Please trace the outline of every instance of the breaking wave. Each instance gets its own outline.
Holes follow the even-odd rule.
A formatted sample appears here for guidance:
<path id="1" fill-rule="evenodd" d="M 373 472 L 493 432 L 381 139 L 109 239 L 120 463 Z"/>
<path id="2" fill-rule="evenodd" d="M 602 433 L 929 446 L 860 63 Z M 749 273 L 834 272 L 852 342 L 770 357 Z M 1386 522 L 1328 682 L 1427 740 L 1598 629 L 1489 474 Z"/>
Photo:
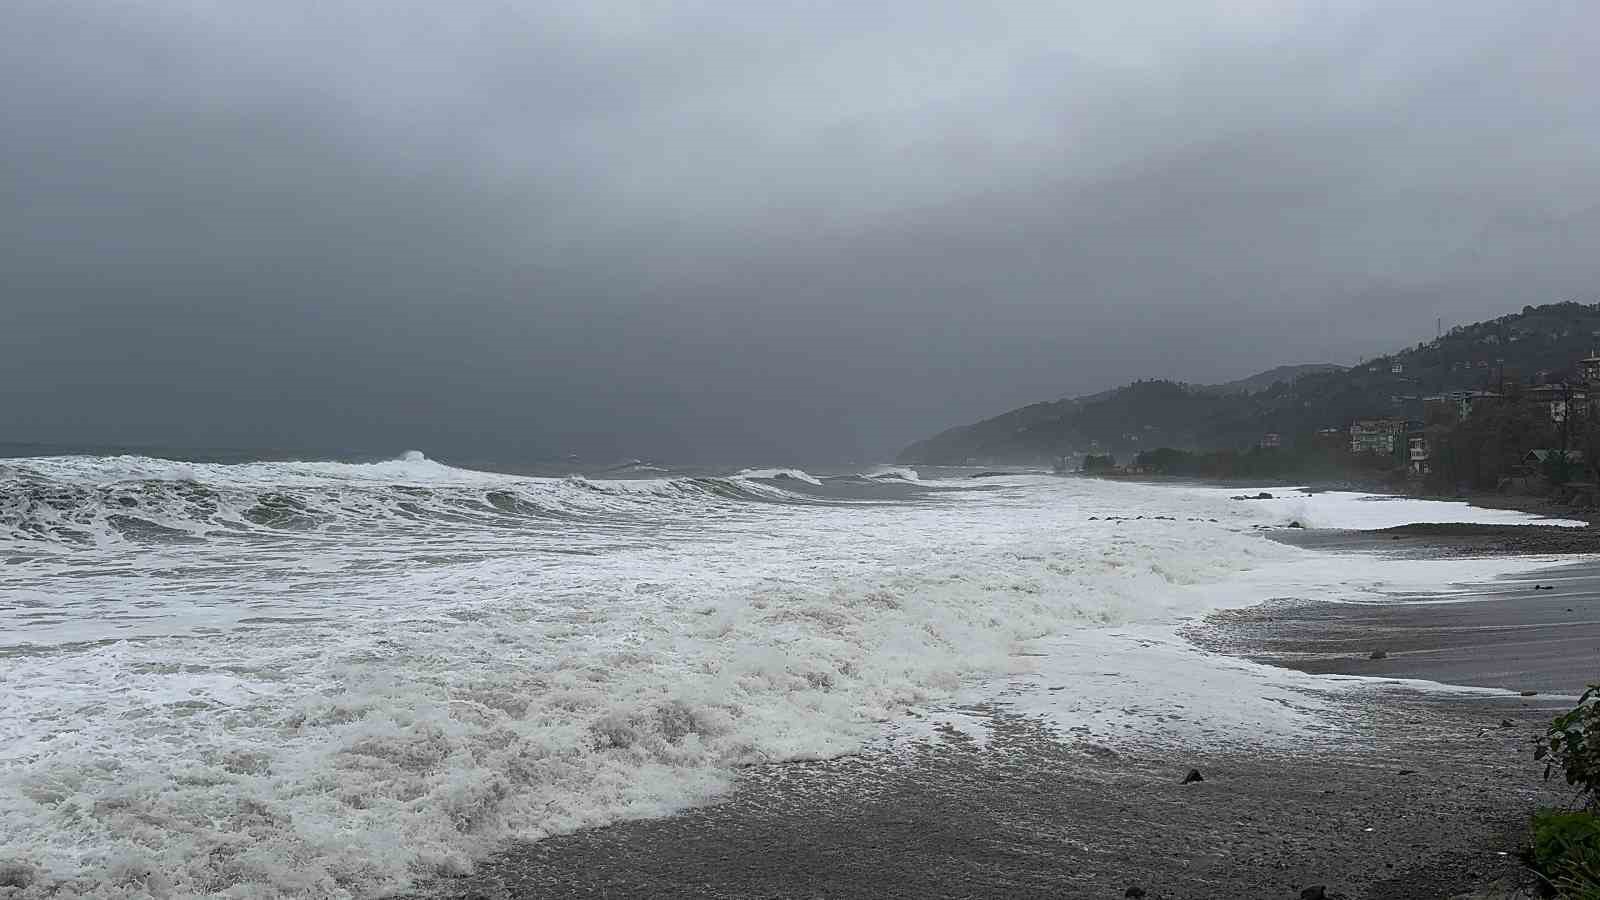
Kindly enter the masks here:
<path id="1" fill-rule="evenodd" d="M 814 476 L 800 469 L 787 469 L 774 468 L 770 469 L 745 469 L 738 473 L 737 478 L 779 481 L 797 481 L 816 486 L 821 486 L 823 482 Z"/>
<path id="2" fill-rule="evenodd" d="M 901 481 L 913 483 L 918 483 L 922 481 L 916 470 L 909 467 L 881 467 L 866 474 L 866 478 L 882 481 Z"/>
<path id="3" fill-rule="evenodd" d="M 907 492 L 905 473 L 814 478 L 794 470 L 748 470 L 732 476 L 646 479 L 531 478 L 459 469 L 413 454 L 383 463 L 182 464 L 139 457 L 30 459 L 0 462 L 0 779 L 0 864 L 15 898 L 226 896 L 241 898 L 371 897 L 467 869 L 503 843 L 676 810 L 726 791 L 740 765 L 853 753 L 908 707 L 951 695 L 966 679 L 1010 671 L 1033 638 L 1109 624 L 1158 620 L 1214 604 L 1206 589 L 1263 566 L 1305 562 L 1304 552 L 1254 538 L 1252 528 L 1284 522 L 1291 511 L 1277 502 L 1229 503 L 1224 492 L 1029 476 L 974 487 L 965 478 Z M 883 493 L 912 499 L 861 503 Z"/>
<path id="4" fill-rule="evenodd" d="M 645 514 L 655 507 L 685 510 L 732 502 L 813 503 L 819 500 L 784 486 L 821 486 L 821 481 L 798 470 L 751 470 L 732 476 L 630 479 L 585 477 L 531 478 L 461 469 L 434 462 L 415 450 L 397 459 L 374 463 L 305 462 L 232 465 L 178 463 L 143 457 L 74 457 L 0 461 L 0 537 L 15 542 L 97 545 L 125 542 L 179 542 L 271 536 L 285 532 L 330 534 L 353 530 L 502 528 L 541 522 L 567 522 Z"/>

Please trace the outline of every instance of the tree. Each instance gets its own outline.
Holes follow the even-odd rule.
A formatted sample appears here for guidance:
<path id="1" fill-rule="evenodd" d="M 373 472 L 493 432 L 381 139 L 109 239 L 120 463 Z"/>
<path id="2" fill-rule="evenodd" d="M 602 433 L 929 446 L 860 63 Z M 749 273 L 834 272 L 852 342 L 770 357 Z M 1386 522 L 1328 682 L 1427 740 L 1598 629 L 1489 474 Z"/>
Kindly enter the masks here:
<path id="1" fill-rule="evenodd" d="M 1081 470 L 1084 474 L 1094 474 L 1108 472 L 1115 468 L 1115 457 L 1109 455 L 1086 455 L 1083 460 Z"/>
<path id="2" fill-rule="evenodd" d="M 1562 450 L 1551 450 L 1542 462 L 1542 473 L 1552 485 L 1563 485 L 1570 479 L 1573 467 L 1566 451 Z"/>

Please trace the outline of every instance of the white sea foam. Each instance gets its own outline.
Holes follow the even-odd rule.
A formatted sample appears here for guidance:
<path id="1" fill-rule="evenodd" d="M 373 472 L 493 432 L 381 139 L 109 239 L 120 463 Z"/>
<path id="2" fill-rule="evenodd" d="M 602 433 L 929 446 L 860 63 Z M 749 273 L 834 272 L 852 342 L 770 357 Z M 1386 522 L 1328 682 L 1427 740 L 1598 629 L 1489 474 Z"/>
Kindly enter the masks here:
<path id="1" fill-rule="evenodd" d="M 739 472 L 736 477 L 743 479 L 778 480 L 790 479 L 804 482 L 812 485 L 819 486 L 823 483 L 814 476 L 800 469 L 784 468 L 769 468 L 765 469 L 745 469 Z"/>
<path id="2" fill-rule="evenodd" d="M 1358 597 L 1492 574 L 1511 563 L 1336 560 L 1259 539 L 1254 529 L 1298 517 L 1329 526 L 1365 523 L 1369 508 L 1404 518 L 1403 508 L 1327 494 L 1270 501 L 1228 501 L 1226 491 L 1025 476 L 975 486 L 960 480 L 911 503 L 830 503 L 789 492 L 755 471 L 724 479 L 533 479 L 459 470 L 417 457 L 367 465 L 305 462 L 183 466 L 138 458 L 6 462 L 0 578 L 0 863 L 33 873 L 21 896 L 370 896 L 436 873 L 463 871 L 503 840 L 670 812 L 719 794 L 740 764 L 831 756 L 863 747 L 910 708 L 951 701 L 978 687 L 1002 685 L 1015 703 L 1059 685 L 1053 713 L 1064 727 L 1120 728 L 1115 711 L 1151 685 L 1182 686 L 1198 721 L 1243 721 L 1286 735 L 1316 719 L 1314 703 L 1287 709 L 1259 674 L 1195 678 L 1221 664 L 1135 639 L 1208 609 L 1281 595 Z M 1142 647 L 1110 682 L 1089 674 L 1116 647 Z M 1238 691 L 1266 699 L 1239 714 L 1226 711 Z M 129 529 L 120 509 L 170 532 Z M 1505 517 L 1453 505 L 1448 518 Z M 92 539 L 64 539 L 51 528 L 84 530 Z"/>
<path id="3" fill-rule="evenodd" d="M 866 477 L 876 480 L 882 480 L 914 482 L 921 482 L 920 477 L 916 470 L 910 467 L 892 466 L 877 467 L 868 473 Z"/>
<path id="4" fill-rule="evenodd" d="M 1469 508 L 1458 502 L 1410 499 L 1391 496 L 1337 491 L 1310 493 L 1294 487 L 1268 490 L 1273 499 L 1238 501 L 1258 505 L 1270 512 L 1281 522 L 1297 521 L 1310 528 L 1379 529 L 1420 522 L 1453 522 L 1468 521 L 1485 524 L 1522 524 L 1531 521 L 1527 514 L 1512 510 Z M 1581 520 L 1541 519 L 1541 523 L 1574 527 L 1586 525 Z"/>

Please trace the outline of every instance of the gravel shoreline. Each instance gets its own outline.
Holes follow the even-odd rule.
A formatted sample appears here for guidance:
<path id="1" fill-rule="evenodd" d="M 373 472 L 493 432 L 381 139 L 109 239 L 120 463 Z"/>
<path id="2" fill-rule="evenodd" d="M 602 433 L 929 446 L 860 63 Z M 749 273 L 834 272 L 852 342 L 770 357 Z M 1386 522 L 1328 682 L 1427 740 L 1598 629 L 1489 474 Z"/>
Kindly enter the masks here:
<path id="1" fill-rule="evenodd" d="M 822 762 L 762 766 L 746 770 L 724 801 L 666 818 L 628 822 L 508 847 L 469 876 L 432 883 L 416 897 L 482 900 L 525 898 L 835 898 L 1122 897 L 1135 887 L 1147 898 L 1295 898 L 1320 885 L 1328 897 L 1370 900 L 1532 897 L 1531 876 L 1518 860 L 1533 810 L 1566 800 L 1528 753 L 1531 740 L 1595 670 L 1600 618 L 1580 628 L 1568 610 L 1591 602 L 1600 614 L 1600 563 L 1585 563 L 1563 569 L 1552 592 L 1515 579 L 1484 586 L 1483 603 L 1448 605 L 1467 620 L 1441 618 L 1438 604 L 1270 604 L 1212 616 L 1186 634 L 1202 648 L 1314 672 L 1435 680 L 1538 692 L 1504 694 L 1420 692 L 1402 682 L 1330 693 L 1338 735 L 1309 735 L 1302 747 L 1229 749 L 1183 746 L 1160 734 L 1133 735 L 1125 745 L 1096 745 L 993 707 L 959 710 L 991 728 L 986 747 L 951 728 L 936 741 Z M 1378 533 L 1293 531 L 1280 539 L 1334 551 L 1415 554 L 1591 553 L 1600 548 L 1600 529 L 1561 529 L 1544 526 L 1410 526 Z M 1205 775 L 1201 783 L 1181 784 L 1191 767 Z"/>
<path id="2" fill-rule="evenodd" d="M 1270 537 L 1283 543 L 1318 550 L 1432 557 L 1447 556 L 1559 555 L 1600 554 L 1600 527 L 1568 527 L 1548 525 L 1511 525 L 1436 523 L 1419 523 L 1371 531 L 1328 529 L 1291 529 L 1274 532 Z"/>
<path id="3" fill-rule="evenodd" d="M 1149 744 L 1115 749 L 1065 740 L 1034 722 L 984 708 L 964 713 L 987 717 L 994 731 L 986 748 L 955 732 L 912 750 L 750 770 L 727 801 L 667 818 L 624 823 L 512 847 L 466 878 L 435 886 L 430 897 L 460 900 L 561 897 L 793 898 L 1122 897 L 1135 886 L 1148 898 L 1293 898 L 1318 885 L 1330 896 L 1376 900 L 1436 900 L 1491 885 L 1521 886 L 1526 876 L 1516 857 L 1532 809 L 1560 798 L 1541 783 L 1526 742 L 1548 716 L 1537 704 L 1478 698 L 1445 700 L 1395 688 L 1373 702 L 1348 703 L 1345 739 L 1289 750 L 1219 751 Z M 1201 783 L 1181 784 L 1191 767 L 1204 774 Z"/>

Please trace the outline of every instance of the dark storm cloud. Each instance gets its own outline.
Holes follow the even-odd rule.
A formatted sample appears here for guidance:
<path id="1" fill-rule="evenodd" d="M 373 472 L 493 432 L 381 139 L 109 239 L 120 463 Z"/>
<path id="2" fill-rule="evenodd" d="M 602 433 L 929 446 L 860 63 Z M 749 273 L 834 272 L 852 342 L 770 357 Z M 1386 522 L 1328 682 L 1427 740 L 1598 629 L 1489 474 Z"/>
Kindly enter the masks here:
<path id="1" fill-rule="evenodd" d="M 1593 246 L 1600 246 L 1600 129 L 1591 69 L 1600 17 L 1587 2 L 1042 4 L 907 3 L 236 3 L 20 1 L 1 12 L 0 247 L 0 426 L 8 439 L 427 449 L 440 453 L 642 455 L 710 459 L 879 455 L 920 434 L 1018 404 L 1151 376 L 1217 380 L 1286 362 L 1344 360 L 1430 337 L 1435 316 L 1461 322 L 1544 301 L 1594 297 Z"/>

